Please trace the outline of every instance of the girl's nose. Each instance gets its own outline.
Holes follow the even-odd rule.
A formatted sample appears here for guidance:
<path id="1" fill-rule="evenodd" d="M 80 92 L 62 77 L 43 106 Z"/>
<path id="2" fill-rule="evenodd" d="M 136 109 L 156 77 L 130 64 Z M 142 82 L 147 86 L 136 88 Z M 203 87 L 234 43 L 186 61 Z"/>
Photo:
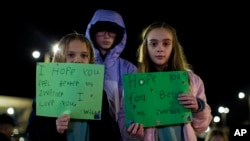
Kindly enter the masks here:
<path id="1" fill-rule="evenodd" d="M 83 59 L 79 56 L 76 56 L 74 60 L 74 63 L 83 63 Z"/>
<path id="2" fill-rule="evenodd" d="M 157 50 L 157 52 L 163 52 L 164 47 L 162 45 L 158 45 Z"/>

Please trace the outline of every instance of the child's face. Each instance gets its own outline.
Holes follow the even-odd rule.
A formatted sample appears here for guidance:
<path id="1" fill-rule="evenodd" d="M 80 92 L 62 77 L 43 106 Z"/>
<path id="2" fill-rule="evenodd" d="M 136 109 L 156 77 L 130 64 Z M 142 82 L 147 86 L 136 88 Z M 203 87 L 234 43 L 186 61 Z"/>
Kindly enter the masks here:
<path id="1" fill-rule="evenodd" d="M 105 50 L 106 49 L 110 49 L 112 46 L 114 42 L 116 37 L 116 33 L 108 31 L 100 31 L 96 33 L 96 40 L 97 44 L 101 47 L 100 48 Z"/>
<path id="2" fill-rule="evenodd" d="M 173 37 L 171 33 L 167 30 L 163 28 L 157 28 L 152 30 L 148 33 L 147 40 L 147 47 L 149 54 L 150 58 L 154 64 L 155 63 L 158 66 L 164 66 L 167 64 L 171 54 L 172 50 L 172 43 Z"/>
<path id="3" fill-rule="evenodd" d="M 90 54 L 87 47 L 86 43 L 83 42 L 79 40 L 74 40 L 70 42 L 68 50 L 66 56 L 66 62 L 73 63 L 87 63 L 85 64 L 89 63 L 90 59 Z"/>

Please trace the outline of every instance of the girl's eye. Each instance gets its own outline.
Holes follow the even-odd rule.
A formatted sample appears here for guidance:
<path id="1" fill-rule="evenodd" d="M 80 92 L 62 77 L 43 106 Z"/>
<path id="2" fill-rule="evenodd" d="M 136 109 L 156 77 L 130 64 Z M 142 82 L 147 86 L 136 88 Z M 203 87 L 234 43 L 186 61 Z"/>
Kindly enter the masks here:
<path id="1" fill-rule="evenodd" d="M 170 45 L 166 42 L 162 44 L 165 46 L 167 46 Z"/>
<path id="2" fill-rule="evenodd" d="M 153 47 L 157 46 L 157 42 L 150 42 L 149 45 Z"/>
<path id="3" fill-rule="evenodd" d="M 84 58 L 88 58 L 88 55 L 86 54 L 82 54 L 81 57 Z"/>
<path id="4" fill-rule="evenodd" d="M 171 40 L 166 40 L 164 41 L 163 41 L 162 45 L 166 47 L 170 46 L 172 44 Z"/>
<path id="5" fill-rule="evenodd" d="M 75 55 L 76 54 L 70 53 L 67 54 L 68 57 L 73 58 Z"/>

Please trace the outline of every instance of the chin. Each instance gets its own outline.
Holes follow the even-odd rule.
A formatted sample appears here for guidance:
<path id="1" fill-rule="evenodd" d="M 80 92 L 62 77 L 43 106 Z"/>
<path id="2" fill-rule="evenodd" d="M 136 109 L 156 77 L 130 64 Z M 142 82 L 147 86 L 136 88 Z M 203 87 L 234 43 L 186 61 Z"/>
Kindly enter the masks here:
<path id="1" fill-rule="evenodd" d="M 102 48 L 105 49 L 110 49 L 112 47 L 110 45 L 106 46 L 108 45 L 103 45 Z"/>
<path id="2" fill-rule="evenodd" d="M 167 64 L 162 61 L 159 61 L 155 62 L 156 65 L 161 66 L 165 66 L 165 64 Z"/>
<path id="3" fill-rule="evenodd" d="M 162 61 L 159 61 L 155 62 L 156 65 L 160 67 L 167 67 L 168 65 L 168 64 Z"/>

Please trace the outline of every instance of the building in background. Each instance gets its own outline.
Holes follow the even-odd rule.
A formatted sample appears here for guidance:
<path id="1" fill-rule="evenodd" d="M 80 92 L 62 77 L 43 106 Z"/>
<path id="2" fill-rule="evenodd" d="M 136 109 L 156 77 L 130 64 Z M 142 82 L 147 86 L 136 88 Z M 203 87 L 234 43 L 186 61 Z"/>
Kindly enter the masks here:
<path id="1" fill-rule="evenodd" d="M 7 113 L 13 117 L 15 121 L 16 125 L 14 131 L 14 135 L 18 137 L 21 137 L 25 138 L 25 131 L 28 123 L 28 119 L 32 108 L 32 99 L 28 98 L 15 97 L 11 96 L 6 96 L 0 95 L 0 113 Z"/>

